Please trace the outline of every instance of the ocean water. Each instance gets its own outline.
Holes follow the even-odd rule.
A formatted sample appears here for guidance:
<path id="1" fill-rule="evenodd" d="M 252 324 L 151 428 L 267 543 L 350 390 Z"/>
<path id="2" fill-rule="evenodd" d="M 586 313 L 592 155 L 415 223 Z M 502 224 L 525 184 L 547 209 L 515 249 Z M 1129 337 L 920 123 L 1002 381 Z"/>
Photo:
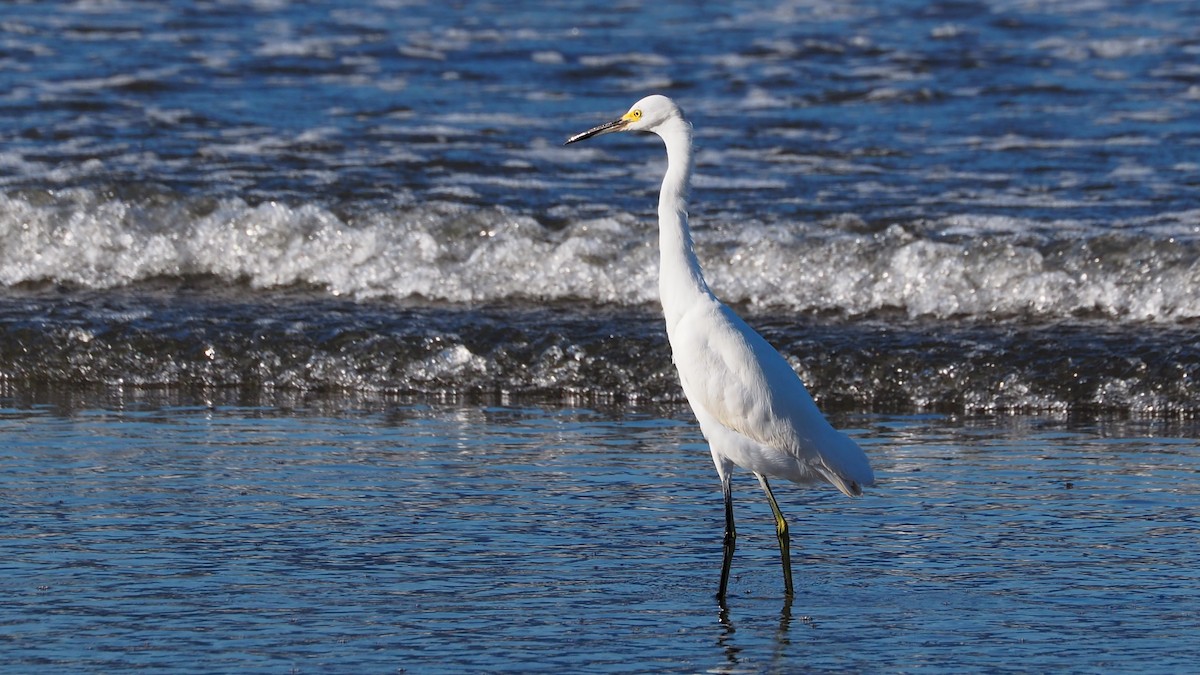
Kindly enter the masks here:
<path id="1" fill-rule="evenodd" d="M 683 406 L 619 406 L 608 410 L 398 404 L 339 410 L 344 401 L 309 401 L 294 408 L 178 407 L 167 398 L 116 408 L 51 406 L 0 411 L 5 438 L 0 488 L 6 505 L 0 537 L 0 640 L 7 672 L 565 672 L 1129 671 L 1186 673 L 1200 656 L 1200 551 L 1195 544 L 1200 508 L 1200 452 L 1195 425 L 1131 422 L 1083 425 L 1019 416 L 977 419 L 930 416 L 845 415 L 835 418 L 870 454 L 880 480 L 862 499 L 848 500 L 833 491 L 774 486 L 791 525 L 797 596 L 784 601 L 772 516 L 755 481 L 743 472 L 733 481 L 739 536 L 726 607 L 715 601 L 724 515 L 720 489 L 701 437 Z"/>
<path id="2" fill-rule="evenodd" d="M 546 7 L 488 2 L 62 2 L 6 2 L 0 10 L 0 498 L 1 670 L 319 672 L 510 670 L 639 672 L 1189 670 L 1200 656 L 1195 569 L 1200 380 L 1200 10 L 1191 2 L 1022 1 L 693 3 L 582 0 Z M 675 98 L 695 125 L 698 150 L 690 213 L 699 256 L 713 289 L 783 352 L 830 417 L 865 447 L 881 480 L 859 501 L 816 488 L 776 486 L 792 525 L 798 595 L 784 605 L 769 511 L 746 475 L 735 484 L 740 536 L 728 606 L 713 602 L 722 516 L 716 475 L 679 389 L 657 306 L 655 203 L 665 159 L 657 138 L 624 135 L 564 148 L 562 142 L 656 91 Z"/>
<path id="3" fill-rule="evenodd" d="M 1107 413 L 1190 416 L 1200 409 L 1195 331 L 1200 315 L 1200 137 L 1197 15 L 1192 3 L 1019 2 L 737 3 L 701 9 L 685 3 L 571 3 L 553 8 L 476 4 L 433 6 L 379 0 L 329 5 L 265 2 L 7 4 L 0 26 L 0 371 L 14 387 L 122 385 L 253 389 L 273 388 L 442 395 L 530 396 L 572 404 L 624 400 L 680 400 L 663 362 L 657 308 L 654 205 L 665 158 L 657 139 L 629 135 L 563 148 L 566 136 L 613 117 L 649 91 L 674 96 L 695 124 L 699 149 L 691 212 L 699 254 L 713 288 L 782 346 L 825 403 L 883 411 Z"/>

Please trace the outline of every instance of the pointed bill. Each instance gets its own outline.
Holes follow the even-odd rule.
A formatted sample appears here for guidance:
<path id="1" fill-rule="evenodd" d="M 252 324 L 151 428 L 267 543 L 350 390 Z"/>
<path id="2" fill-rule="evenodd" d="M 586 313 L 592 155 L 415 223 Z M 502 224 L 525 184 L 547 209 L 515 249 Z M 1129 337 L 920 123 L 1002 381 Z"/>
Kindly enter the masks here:
<path id="1" fill-rule="evenodd" d="M 575 135 L 567 139 L 564 145 L 575 143 L 592 137 L 609 133 L 621 131 L 630 121 L 623 117 L 618 119 L 602 124 L 586 131 Z"/>

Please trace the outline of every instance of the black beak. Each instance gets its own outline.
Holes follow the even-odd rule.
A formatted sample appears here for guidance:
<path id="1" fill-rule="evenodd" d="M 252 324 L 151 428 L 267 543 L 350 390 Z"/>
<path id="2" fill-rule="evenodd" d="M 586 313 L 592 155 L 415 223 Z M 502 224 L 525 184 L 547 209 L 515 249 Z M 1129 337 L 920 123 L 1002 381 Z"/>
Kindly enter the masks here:
<path id="1" fill-rule="evenodd" d="M 600 125 L 581 133 L 574 135 L 567 139 L 564 145 L 568 145 L 577 142 L 596 136 L 623 130 L 629 121 L 621 118 Z"/>

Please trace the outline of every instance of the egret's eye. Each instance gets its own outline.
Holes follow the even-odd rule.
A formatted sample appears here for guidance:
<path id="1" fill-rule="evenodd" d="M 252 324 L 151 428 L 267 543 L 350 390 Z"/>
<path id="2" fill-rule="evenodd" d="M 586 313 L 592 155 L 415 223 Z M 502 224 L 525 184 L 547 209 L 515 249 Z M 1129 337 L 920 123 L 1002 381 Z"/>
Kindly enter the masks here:
<path id="1" fill-rule="evenodd" d="M 640 119 L 643 113 L 639 110 L 633 110 L 630 114 L 630 118 L 634 121 L 636 121 Z"/>

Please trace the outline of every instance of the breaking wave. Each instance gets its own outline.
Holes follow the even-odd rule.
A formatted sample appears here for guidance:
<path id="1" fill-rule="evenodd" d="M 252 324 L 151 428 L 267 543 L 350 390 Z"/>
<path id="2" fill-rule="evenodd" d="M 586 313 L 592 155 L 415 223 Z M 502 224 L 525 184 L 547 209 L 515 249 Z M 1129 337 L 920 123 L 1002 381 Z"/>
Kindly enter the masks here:
<path id="1" fill-rule="evenodd" d="M 646 218 L 625 213 L 600 218 L 569 214 L 540 218 L 503 209 L 451 204 L 398 204 L 346 211 L 313 204 L 249 203 L 238 199 L 114 198 L 85 189 L 0 195 L 0 284 L 7 286 L 57 284 L 80 289 L 113 289 L 163 278 L 211 277 L 221 282 L 265 290 L 302 286 L 357 300 L 388 299 L 457 304 L 566 301 L 623 307 L 651 305 L 657 301 L 657 234 Z M 1096 231 L 1075 222 L 1039 223 L 998 216 L 959 216 L 870 226 L 850 214 L 815 223 L 696 221 L 697 249 L 712 286 L 728 302 L 760 311 L 822 312 L 851 317 L 896 312 L 913 318 L 1093 317 L 1119 322 L 1186 322 L 1200 315 L 1200 212 L 1184 212 Z"/>

